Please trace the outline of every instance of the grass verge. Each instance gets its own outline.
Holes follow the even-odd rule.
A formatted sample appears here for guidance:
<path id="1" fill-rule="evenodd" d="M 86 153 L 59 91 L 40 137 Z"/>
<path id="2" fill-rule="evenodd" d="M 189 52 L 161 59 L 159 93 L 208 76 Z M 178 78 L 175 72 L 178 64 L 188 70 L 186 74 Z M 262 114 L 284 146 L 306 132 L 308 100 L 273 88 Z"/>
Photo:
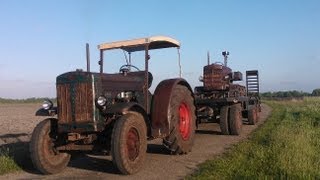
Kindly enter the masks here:
<path id="1" fill-rule="evenodd" d="M 264 124 L 254 132 L 248 140 L 235 145 L 232 149 L 221 156 L 213 160 L 209 160 L 199 166 L 199 170 L 185 179 L 243 179 L 272 178 L 281 179 L 285 178 L 294 179 L 301 179 L 320 178 L 320 98 L 305 98 L 305 100 L 293 102 L 292 101 L 280 102 L 276 102 L 272 101 L 266 102 L 273 110 L 272 114 Z"/>
<path id="2" fill-rule="evenodd" d="M 1 175 L 12 172 L 16 171 L 20 169 L 18 165 L 17 165 L 13 159 L 9 154 L 9 150 L 1 149 L 0 150 L 0 175 Z"/>

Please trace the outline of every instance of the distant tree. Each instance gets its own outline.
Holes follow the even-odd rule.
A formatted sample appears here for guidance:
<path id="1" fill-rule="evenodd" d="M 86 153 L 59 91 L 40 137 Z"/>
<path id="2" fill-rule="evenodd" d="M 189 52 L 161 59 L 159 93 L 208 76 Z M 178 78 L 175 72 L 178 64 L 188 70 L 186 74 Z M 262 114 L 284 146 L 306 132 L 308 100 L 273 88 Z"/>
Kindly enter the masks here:
<path id="1" fill-rule="evenodd" d="M 293 90 L 294 91 L 283 91 L 271 92 L 267 92 L 261 93 L 261 97 L 280 97 L 278 98 L 287 97 L 297 97 L 310 96 L 310 94 L 306 92 Z M 320 95 L 320 88 L 319 90 L 319 97 Z"/>
<path id="2" fill-rule="evenodd" d="M 320 88 L 316 89 L 313 90 L 311 95 L 314 96 L 320 96 Z"/>

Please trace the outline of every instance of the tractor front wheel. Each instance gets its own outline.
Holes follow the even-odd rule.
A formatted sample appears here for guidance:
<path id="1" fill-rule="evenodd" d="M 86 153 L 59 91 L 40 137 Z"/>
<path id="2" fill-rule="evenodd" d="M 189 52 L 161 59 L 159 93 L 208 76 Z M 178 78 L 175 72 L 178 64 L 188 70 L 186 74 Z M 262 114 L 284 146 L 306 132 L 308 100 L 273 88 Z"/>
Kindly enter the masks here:
<path id="1" fill-rule="evenodd" d="M 111 144 L 111 153 L 114 165 L 118 168 L 121 173 L 126 174 L 133 174 L 139 171 L 142 167 L 145 159 L 147 147 L 147 129 L 146 124 L 142 115 L 138 113 L 134 112 L 130 112 L 117 119 L 113 128 Z"/>
<path id="2" fill-rule="evenodd" d="M 44 174 L 54 174 L 62 171 L 68 164 L 70 160 L 70 154 L 66 153 L 62 153 L 56 150 L 54 142 L 55 142 L 54 135 L 51 131 L 51 126 L 53 122 L 51 121 L 57 121 L 54 119 L 46 119 L 39 123 L 33 131 L 30 143 L 30 156 L 35 168 Z"/>

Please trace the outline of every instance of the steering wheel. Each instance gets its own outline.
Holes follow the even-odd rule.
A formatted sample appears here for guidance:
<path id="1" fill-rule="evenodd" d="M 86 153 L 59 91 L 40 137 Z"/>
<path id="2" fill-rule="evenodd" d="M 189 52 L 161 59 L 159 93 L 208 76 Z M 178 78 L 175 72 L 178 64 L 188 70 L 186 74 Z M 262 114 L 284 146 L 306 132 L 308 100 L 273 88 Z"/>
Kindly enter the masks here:
<path id="1" fill-rule="evenodd" d="M 126 65 L 122 65 L 119 69 L 120 74 L 121 73 L 125 73 L 130 72 L 130 69 L 133 68 L 138 71 L 140 71 L 140 69 L 133 65 L 128 64 L 124 64 Z"/>

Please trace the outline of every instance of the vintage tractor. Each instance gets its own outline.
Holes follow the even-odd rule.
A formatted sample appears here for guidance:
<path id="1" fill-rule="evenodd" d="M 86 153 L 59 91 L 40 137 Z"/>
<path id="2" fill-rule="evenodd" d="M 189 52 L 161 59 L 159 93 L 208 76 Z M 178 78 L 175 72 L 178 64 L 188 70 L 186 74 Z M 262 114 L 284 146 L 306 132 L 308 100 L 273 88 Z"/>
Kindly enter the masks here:
<path id="1" fill-rule="evenodd" d="M 162 138 L 164 144 L 172 154 L 184 154 L 190 152 L 194 141 L 196 122 L 194 98 L 192 90 L 187 81 L 181 78 L 177 78 L 164 80 L 157 86 L 153 95 L 149 91 L 153 78 L 147 67 L 150 59 L 149 50 L 176 47 L 179 51 L 180 44 L 177 40 L 163 36 L 153 36 L 153 37 L 99 44 L 100 56 L 100 73 L 90 72 L 89 59 L 87 63 L 87 71 L 78 70 L 59 75 L 56 80 L 57 102 L 56 108 L 51 101 L 44 102 L 43 107 L 35 113 L 39 116 L 51 116 L 38 124 L 33 132 L 30 145 L 31 158 L 34 165 L 39 171 L 45 174 L 51 174 L 60 172 L 66 167 L 70 159 L 70 152 L 74 151 L 103 152 L 111 155 L 114 164 L 122 174 L 134 174 L 142 168 L 146 154 L 147 146 L 147 139 Z M 120 67 L 119 72 L 110 74 L 103 72 L 104 58 L 104 51 L 114 49 L 121 49 L 129 58 L 124 65 Z M 144 70 L 140 70 L 135 66 L 131 64 L 131 52 L 144 51 L 145 62 Z M 87 52 L 87 60 L 89 56 Z"/>
<path id="2" fill-rule="evenodd" d="M 197 114 L 197 125 L 203 121 L 219 122 L 222 134 L 227 135 L 240 135 L 243 123 L 242 120 L 243 117 L 248 119 L 248 123 L 254 125 L 258 120 L 260 110 L 259 85 L 258 70 L 246 71 L 247 87 L 238 84 L 234 84 L 233 82 L 242 80 L 242 72 L 233 72 L 227 65 L 227 60 L 229 52 L 225 51 L 221 53 L 224 57 L 224 63 L 216 63 L 210 64 L 210 59 L 208 53 L 208 65 L 204 66 L 203 75 L 200 80 L 203 82 L 203 86 L 195 87 L 195 95 Z"/>

